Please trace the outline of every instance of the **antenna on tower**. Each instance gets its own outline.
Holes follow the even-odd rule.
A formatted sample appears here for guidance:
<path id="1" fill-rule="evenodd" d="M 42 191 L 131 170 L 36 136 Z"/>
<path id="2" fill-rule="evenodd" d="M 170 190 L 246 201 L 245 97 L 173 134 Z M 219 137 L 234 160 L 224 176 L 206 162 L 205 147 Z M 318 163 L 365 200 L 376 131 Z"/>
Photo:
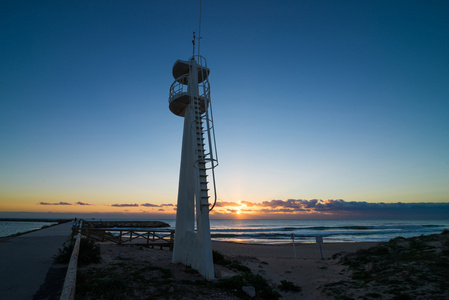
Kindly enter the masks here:
<path id="1" fill-rule="evenodd" d="M 200 8 L 199 23 L 199 30 L 198 45 L 198 57 L 200 54 L 200 48 L 201 32 L 201 20 L 202 4 L 202 0 L 200 0 Z"/>
<path id="2" fill-rule="evenodd" d="M 195 54 L 195 32 L 193 32 L 193 38 L 192 42 L 193 46 L 193 58 Z"/>

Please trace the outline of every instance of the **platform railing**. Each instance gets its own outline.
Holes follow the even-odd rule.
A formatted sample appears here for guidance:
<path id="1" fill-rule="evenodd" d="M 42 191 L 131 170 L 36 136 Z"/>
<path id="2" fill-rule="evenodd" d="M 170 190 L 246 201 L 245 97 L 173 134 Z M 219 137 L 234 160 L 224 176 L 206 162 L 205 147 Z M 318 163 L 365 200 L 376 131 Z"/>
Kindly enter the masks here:
<path id="1" fill-rule="evenodd" d="M 199 55 L 195 55 L 191 57 L 190 56 L 189 61 L 193 59 L 194 59 L 201 68 L 207 68 L 207 63 L 206 59 L 203 56 Z"/>
<path id="2" fill-rule="evenodd" d="M 166 247 L 173 251 L 174 237 L 174 230 L 160 229 L 136 229 L 104 228 L 83 228 L 81 232 L 86 237 L 102 242 L 112 242 L 121 245 L 128 244 L 137 245 L 141 245 L 154 248 L 156 246 L 161 248 Z"/>

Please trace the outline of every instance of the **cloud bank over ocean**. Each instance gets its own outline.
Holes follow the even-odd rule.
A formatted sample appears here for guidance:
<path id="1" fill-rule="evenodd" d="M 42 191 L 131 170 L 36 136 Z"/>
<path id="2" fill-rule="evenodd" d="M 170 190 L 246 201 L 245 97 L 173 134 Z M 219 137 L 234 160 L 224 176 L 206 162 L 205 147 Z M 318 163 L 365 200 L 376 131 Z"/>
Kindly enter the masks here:
<path id="1" fill-rule="evenodd" d="M 248 214 L 252 215 L 256 214 L 262 218 L 274 218 L 278 217 L 287 218 L 346 218 L 363 218 L 367 217 L 378 218 L 399 218 L 410 217 L 417 218 L 422 217 L 437 218 L 449 218 L 449 202 L 436 203 L 434 202 L 405 203 L 401 202 L 389 203 L 380 202 L 376 203 L 361 201 L 347 201 L 340 199 L 329 199 L 325 200 L 317 199 L 289 199 L 287 200 L 274 200 L 255 203 L 245 201 L 237 202 L 217 202 L 218 214 L 224 215 L 234 213 L 244 215 Z"/>
<path id="2" fill-rule="evenodd" d="M 229 219 L 233 218 L 250 219 L 275 219 L 279 218 L 286 219 L 368 219 L 406 219 L 410 218 L 427 219 L 449 219 L 449 202 L 415 202 L 411 203 L 397 202 L 389 203 L 381 202 L 347 201 L 340 199 L 295 199 L 277 200 L 257 202 L 242 201 L 236 202 L 218 201 L 214 209 L 211 213 L 211 218 Z M 100 215 L 114 215 L 132 218 L 175 218 L 176 208 L 175 204 L 134 203 L 117 203 L 106 205 L 115 211 L 94 213 Z M 38 205 L 49 207 L 53 206 L 58 207 L 64 206 L 73 207 L 95 207 L 95 205 L 79 201 L 74 203 L 64 202 L 39 202 Z M 86 212 L 87 216 L 93 212 Z M 74 212 L 79 213 L 75 208 Z"/>

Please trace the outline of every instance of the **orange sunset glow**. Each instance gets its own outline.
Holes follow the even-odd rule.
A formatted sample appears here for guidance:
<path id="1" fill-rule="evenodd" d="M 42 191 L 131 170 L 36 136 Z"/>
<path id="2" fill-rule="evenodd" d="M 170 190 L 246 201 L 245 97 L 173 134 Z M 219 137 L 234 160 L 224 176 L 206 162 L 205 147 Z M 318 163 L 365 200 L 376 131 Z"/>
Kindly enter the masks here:
<path id="1" fill-rule="evenodd" d="M 443 217 L 447 214 L 448 207 L 446 203 L 372 203 L 329 199 L 325 200 L 317 199 L 289 199 L 287 200 L 274 200 L 258 202 L 241 201 L 233 202 L 218 200 L 214 208 L 210 213 L 212 219 L 322 219 L 374 217 L 401 217 L 396 212 L 407 210 L 407 216 L 417 216 L 425 211 L 427 216 Z M 15 203 L 4 202 L 0 204 L 0 210 L 5 213 L 9 211 L 14 212 L 21 209 L 27 209 L 30 213 L 39 214 L 50 214 L 70 217 L 80 215 L 94 217 L 135 218 L 144 219 L 149 218 L 174 219 L 176 215 L 176 205 L 171 203 L 140 203 L 136 202 L 122 203 L 92 203 L 80 201 L 69 202 L 65 201 L 51 202 L 41 201 L 33 204 L 31 212 L 29 203 L 19 201 Z"/>

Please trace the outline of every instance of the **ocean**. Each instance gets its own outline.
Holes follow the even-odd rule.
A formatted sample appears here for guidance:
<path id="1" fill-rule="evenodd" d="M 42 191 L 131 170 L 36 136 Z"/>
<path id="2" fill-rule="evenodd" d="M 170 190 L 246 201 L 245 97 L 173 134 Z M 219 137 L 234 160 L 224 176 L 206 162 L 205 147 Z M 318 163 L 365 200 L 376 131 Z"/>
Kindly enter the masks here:
<path id="1" fill-rule="evenodd" d="M 301 243 L 314 243 L 317 237 L 322 237 L 325 242 L 379 242 L 386 241 L 399 236 L 407 238 L 415 236 L 441 233 L 445 229 L 449 229 L 449 220 L 220 220 L 210 219 L 212 240 L 221 241 L 229 241 L 245 243 L 288 243 L 292 241 L 292 234 L 295 241 Z M 53 224 L 49 222 L 6 222 L 0 221 L 0 237 L 41 228 Z M 159 220 L 168 223 L 174 231 L 175 228 L 175 219 L 163 219 Z"/>
<path id="2" fill-rule="evenodd" d="M 57 222 L 33 222 L 11 221 L 0 221 L 0 237 L 5 237 L 19 233 L 27 232 L 30 231 L 40 229 L 45 226 L 49 226 L 55 224 L 57 224 Z"/>
<path id="3" fill-rule="evenodd" d="M 316 237 L 322 237 L 325 242 L 378 242 L 387 241 L 396 237 L 401 236 L 406 238 L 416 236 L 440 233 L 445 229 L 449 229 L 449 220 L 355 220 L 211 220 L 211 236 L 213 240 L 224 241 L 230 241 L 246 243 L 287 243 L 292 241 L 292 234 L 296 242 L 311 243 L 316 242 Z M 174 227 L 174 219 L 172 223 L 165 221 Z"/>

